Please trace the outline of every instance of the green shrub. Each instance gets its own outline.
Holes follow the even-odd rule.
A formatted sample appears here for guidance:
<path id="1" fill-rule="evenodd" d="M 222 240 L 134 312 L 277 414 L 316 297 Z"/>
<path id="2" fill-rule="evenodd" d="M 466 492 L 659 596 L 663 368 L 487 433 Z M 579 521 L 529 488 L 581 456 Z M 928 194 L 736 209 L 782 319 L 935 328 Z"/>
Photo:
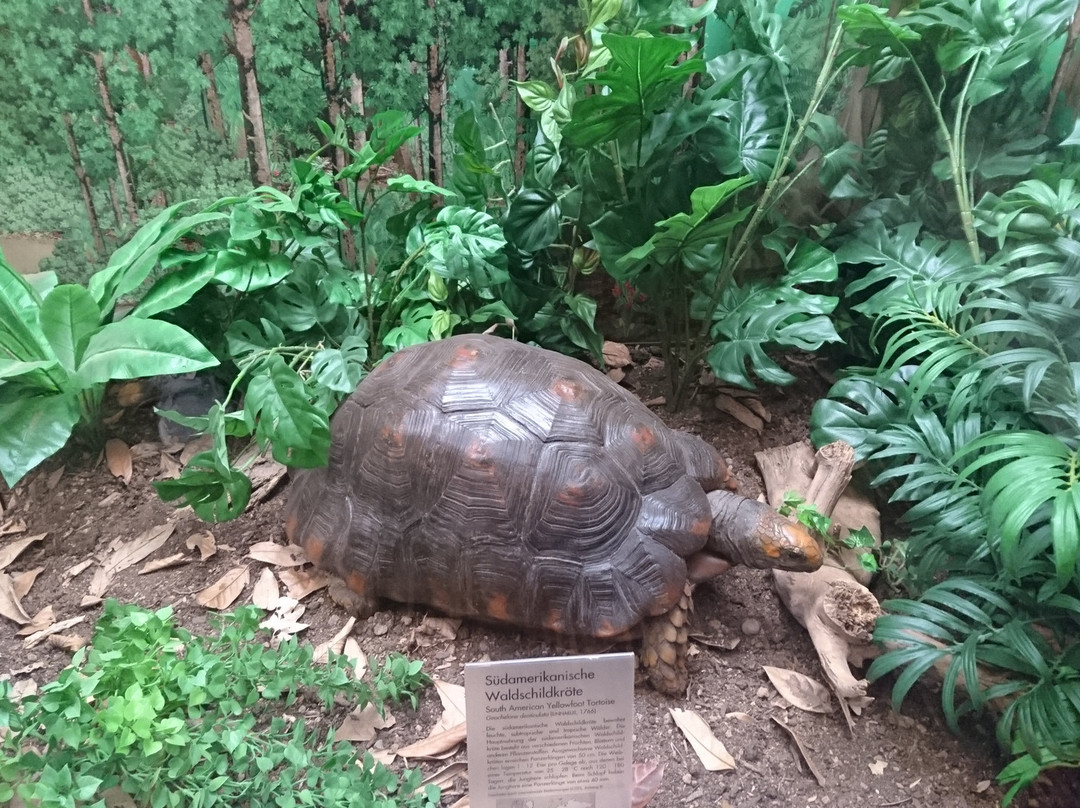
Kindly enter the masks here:
<path id="1" fill-rule="evenodd" d="M 875 484 L 887 486 L 893 500 L 907 503 L 902 597 L 887 601 L 874 637 L 890 646 L 870 667 L 870 679 L 899 670 L 892 693 L 896 706 L 934 663 L 947 662 L 941 701 L 949 726 L 996 698 L 1006 705 L 997 722 L 999 742 L 1014 758 L 998 777 L 1011 785 L 1006 802 L 1047 767 L 1080 765 L 1080 420 L 1080 230 L 1076 218 L 1080 168 L 1071 149 L 1057 150 L 1040 131 L 1038 103 L 1046 97 L 1053 71 L 1043 61 L 1048 36 L 1061 36 L 1072 10 L 1069 2 L 1009 7 L 1001 19 L 984 17 L 982 7 L 928 2 L 890 18 L 876 6 L 844 6 L 839 13 L 855 42 L 854 57 L 889 96 L 906 100 L 886 114 L 883 129 L 868 136 L 863 161 L 847 185 L 863 189 L 869 203 L 834 242 L 839 262 L 863 274 L 846 287 L 855 311 L 872 321 L 878 367 L 850 369 L 813 413 L 813 437 L 818 444 L 844 438 L 877 471 Z M 996 685 L 980 682 L 980 667 L 994 668 Z M 936 137 L 929 138 L 916 122 L 928 122 Z"/>
<path id="2" fill-rule="evenodd" d="M 28 804 L 49 808 L 104 805 L 103 793 L 119 788 L 141 806 L 354 806 L 358 808 L 421 808 L 438 805 L 438 788 L 419 788 L 420 770 L 409 770 L 401 780 L 366 753 L 360 757 L 350 743 L 334 742 L 332 731 L 308 730 L 303 719 L 289 720 L 282 711 L 300 699 L 317 703 L 326 712 L 342 697 L 359 706 L 391 698 L 416 702 L 416 693 L 429 682 L 417 663 L 394 657 L 374 673 L 374 687 L 353 678 L 348 660 L 332 652 L 326 666 L 313 664 L 313 649 L 291 637 L 274 648 L 267 645 L 258 608 L 246 607 L 217 619 L 214 637 L 195 636 L 176 625 L 170 608 L 152 612 L 108 600 L 89 647 L 76 652 L 71 665 L 38 692 L 13 702 L 8 682 L 0 682 L 0 728 L 7 730 L 1 741 L 0 803 L 17 795 Z"/>

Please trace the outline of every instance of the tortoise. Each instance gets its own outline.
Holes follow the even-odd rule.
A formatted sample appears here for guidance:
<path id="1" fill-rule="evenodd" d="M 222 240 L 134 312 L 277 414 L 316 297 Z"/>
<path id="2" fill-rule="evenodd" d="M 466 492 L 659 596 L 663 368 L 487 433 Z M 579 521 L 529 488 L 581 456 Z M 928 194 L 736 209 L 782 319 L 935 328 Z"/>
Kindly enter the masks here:
<path id="1" fill-rule="evenodd" d="M 810 572 L 822 564 L 822 550 L 811 534 L 757 501 L 737 495 L 731 470 L 715 449 L 698 437 L 670 429 L 632 394 L 586 363 L 551 351 L 488 335 L 464 335 L 403 349 L 380 363 L 334 413 L 328 467 L 295 471 L 285 510 L 287 536 L 318 566 L 342 578 L 352 594 L 354 611 L 370 611 L 376 598 L 432 606 L 452 615 L 481 618 L 581 637 L 622 638 L 640 625 L 642 663 L 653 686 L 670 695 L 686 691 L 686 647 L 690 586 L 736 564 Z"/>

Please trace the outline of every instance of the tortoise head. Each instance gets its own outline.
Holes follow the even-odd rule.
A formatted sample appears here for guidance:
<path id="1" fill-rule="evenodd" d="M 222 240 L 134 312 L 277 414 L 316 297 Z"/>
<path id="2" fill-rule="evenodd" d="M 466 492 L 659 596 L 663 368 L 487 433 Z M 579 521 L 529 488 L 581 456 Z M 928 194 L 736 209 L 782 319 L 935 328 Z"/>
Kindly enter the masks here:
<path id="1" fill-rule="evenodd" d="M 807 529 L 784 518 L 766 504 L 725 491 L 717 490 L 708 493 L 713 519 L 706 551 L 732 563 L 753 567 L 808 572 L 818 569 L 823 564 L 823 552 L 820 543 Z"/>

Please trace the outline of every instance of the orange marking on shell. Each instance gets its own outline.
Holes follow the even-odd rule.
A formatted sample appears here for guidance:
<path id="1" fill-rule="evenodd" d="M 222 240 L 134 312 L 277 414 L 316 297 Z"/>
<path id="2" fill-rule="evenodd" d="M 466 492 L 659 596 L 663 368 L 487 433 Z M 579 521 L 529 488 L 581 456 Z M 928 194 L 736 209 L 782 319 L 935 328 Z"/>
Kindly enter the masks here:
<path id="1" fill-rule="evenodd" d="M 295 536 L 298 525 L 298 519 L 295 514 L 291 514 L 287 519 L 284 527 L 287 539 L 291 543 L 295 543 Z"/>
<path id="2" fill-rule="evenodd" d="M 505 621 L 509 621 L 508 600 L 506 596 L 501 594 L 492 596 L 488 601 L 487 606 L 487 615 L 495 620 Z"/>
<path id="3" fill-rule="evenodd" d="M 653 429 L 643 424 L 640 424 L 633 427 L 631 433 L 631 437 L 635 445 L 641 453 L 645 453 L 651 450 L 656 444 L 656 435 Z"/>
<path id="4" fill-rule="evenodd" d="M 577 485 L 571 485 L 562 489 L 558 494 L 556 498 L 561 503 L 573 507 L 579 506 L 583 504 L 585 500 L 585 487 Z"/>
<path id="5" fill-rule="evenodd" d="M 557 632 L 563 631 L 563 615 L 560 609 L 552 609 L 545 618 L 542 623 L 545 628 Z"/>
<path id="6" fill-rule="evenodd" d="M 473 363 L 479 353 L 478 349 L 462 346 L 456 349 L 450 360 L 450 365 L 456 368 L 465 367 Z"/>
<path id="7" fill-rule="evenodd" d="M 471 443 L 465 451 L 464 464 L 467 468 L 486 473 L 490 476 L 494 474 L 494 462 L 490 447 L 487 443 L 481 440 L 476 440 Z"/>
<path id="8" fill-rule="evenodd" d="M 560 399 L 564 401 L 574 401 L 581 397 L 583 390 L 582 386 L 577 382 L 571 379 L 559 379 L 554 382 L 551 388 L 552 392 Z"/>
<path id="9" fill-rule="evenodd" d="M 603 619 L 597 626 L 595 633 L 597 637 L 604 638 L 616 636 L 620 633 L 608 619 Z"/>
<path id="10" fill-rule="evenodd" d="M 694 521 L 690 528 L 690 533 L 697 537 L 707 537 L 709 534 L 711 529 L 712 523 L 710 519 L 703 518 Z"/>
<path id="11" fill-rule="evenodd" d="M 325 544 L 324 540 L 312 534 L 309 534 L 302 539 L 300 544 L 309 560 L 313 563 L 318 563 L 324 554 Z"/>
<path id="12" fill-rule="evenodd" d="M 366 595 L 366 580 L 364 576 L 357 572 L 352 572 L 346 579 L 347 586 L 354 592 L 360 595 Z"/>
<path id="13" fill-rule="evenodd" d="M 404 442 L 404 431 L 400 426 L 384 425 L 380 430 L 379 434 L 381 439 L 392 449 L 399 449 L 403 448 Z"/>

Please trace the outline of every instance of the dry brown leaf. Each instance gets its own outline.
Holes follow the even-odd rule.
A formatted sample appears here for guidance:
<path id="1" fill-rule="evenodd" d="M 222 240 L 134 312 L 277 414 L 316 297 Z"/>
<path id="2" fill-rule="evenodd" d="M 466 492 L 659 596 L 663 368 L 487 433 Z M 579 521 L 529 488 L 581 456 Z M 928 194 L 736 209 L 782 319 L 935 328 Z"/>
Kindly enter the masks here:
<path id="1" fill-rule="evenodd" d="M 23 679 L 16 682 L 12 687 L 9 696 L 12 701 L 18 701 L 29 696 L 36 695 L 39 690 L 36 680 L 32 679 Z M 12 808 L 16 805 L 14 800 L 8 804 Z M 4 738 L 3 734 L 0 734 L 0 738 Z"/>
<path id="2" fill-rule="evenodd" d="M 193 440 L 184 444 L 179 456 L 180 465 L 186 466 L 195 455 L 213 448 L 213 436 L 208 434 L 204 434 Z"/>
<path id="3" fill-rule="evenodd" d="M 295 567 L 305 565 L 308 561 L 303 551 L 298 545 L 283 545 L 270 541 L 255 543 L 250 547 L 249 556 L 253 559 L 261 562 L 283 567 Z"/>
<path id="4" fill-rule="evenodd" d="M 216 540 L 213 534 L 209 531 L 193 534 L 186 540 L 185 545 L 189 550 L 199 549 L 200 557 L 200 561 L 204 561 L 213 556 L 217 551 Z"/>
<path id="5" fill-rule="evenodd" d="M 392 763 L 397 754 L 394 751 L 386 749 L 373 749 L 369 751 L 374 760 L 388 766 Z"/>
<path id="6" fill-rule="evenodd" d="M 73 653 L 88 644 L 88 640 L 80 635 L 70 634 L 52 634 L 47 639 L 48 643 L 67 652 Z"/>
<path id="7" fill-rule="evenodd" d="M 132 458 L 130 449 L 123 441 L 114 438 L 107 441 L 105 447 L 105 456 L 108 469 L 114 476 L 120 478 L 125 484 L 129 483 L 132 475 Z"/>
<path id="8" fill-rule="evenodd" d="M 55 617 L 52 605 L 48 605 L 35 614 L 30 621 L 15 633 L 20 636 L 26 636 L 37 632 L 47 628 L 55 623 Z"/>
<path id="9" fill-rule="evenodd" d="M 6 573 L 0 573 L 0 615 L 20 625 L 25 625 L 31 622 L 30 616 L 25 612 L 15 591 L 11 577 Z"/>
<path id="10" fill-rule="evenodd" d="M 99 502 L 97 506 L 100 509 L 105 508 L 121 500 L 123 495 L 118 491 L 113 491 Z"/>
<path id="11" fill-rule="evenodd" d="M 465 722 L 466 718 L 465 707 L 465 691 L 464 687 L 444 681 L 438 678 L 434 678 L 433 682 L 441 701 L 443 708 L 443 712 L 432 733 L 444 731 L 452 727 Z"/>
<path id="12" fill-rule="evenodd" d="M 610 368 L 623 368 L 632 364 L 631 354 L 627 346 L 624 344 L 612 341 L 604 341 L 602 347 L 602 352 L 605 365 Z"/>
<path id="13" fill-rule="evenodd" d="M 759 399 L 754 397 L 743 398 L 742 403 L 765 422 L 770 424 L 772 415 Z"/>
<path id="14" fill-rule="evenodd" d="M 54 490 L 64 475 L 66 467 L 62 466 L 49 475 L 46 481 L 46 491 L 50 492 Z"/>
<path id="15" fill-rule="evenodd" d="M 130 541 L 119 545 L 96 571 L 88 589 L 88 595 L 92 598 L 102 598 L 115 574 L 141 561 L 161 547 L 171 536 L 176 526 L 170 522 L 149 529 Z"/>
<path id="16" fill-rule="evenodd" d="M 307 571 L 287 568 L 279 571 L 279 578 L 287 588 L 289 597 L 299 600 L 322 588 L 326 587 L 329 583 L 330 577 L 327 573 L 317 570 Z"/>
<path id="17" fill-rule="evenodd" d="M 343 654 L 346 640 L 355 625 L 356 621 L 356 617 L 350 617 L 340 631 L 329 640 L 316 646 L 314 650 L 313 661 L 319 664 L 325 664 L 328 660 L 328 655 L 331 650 L 337 654 Z"/>
<path id="18" fill-rule="evenodd" d="M 747 427 L 760 433 L 764 428 L 764 420 L 740 402 L 728 395 L 722 393 L 717 395 L 714 403 L 717 409 L 730 415 Z"/>
<path id="19" fill-rule="evenodd" d="M 355 709 L 347 716 L 340 727 L 334 734 L 335 740 L 354 741 L 365 743 L 373 741 L 379 729 L 392 727 L 397 721 L 387 709 L 385 716 L 379 714 L 373 703 L 369 703 L 361 709 Z"/>
<path id="20" fill-rule="evenodd" d="M 357 640 L 352 637 L 348 637 L 345 642 L 343 652 L 345 656 L 353 662 L 354 677 L 358 680 L 362 678 L 366 672 L 368 667 L 368 660 L 367 656 L 361 649 Z"/>
<path id="21" fill-rule="evenodd" d="M 182 474 L 182 467 L 180 463 L 169 454 L 161 452 L 159 462 L 159 470 L 158 477 L 164 479 L 176 479 Z"/>
<path id="22" fill-rule="evenodd" d="M 831 693 L 824 685 L 805 675 L 795 671 L 768 666 L 762 666 L 771 682 L 783 699 L 790 704 L 804 711 L 827 714 L 832 712 Z"/>
<path id="23" fill-rule="evenodd" d="M 440 732 L 435 733 L 422 740 L 396 750 L 398 756 L 409 759 L 431 759 L 435 760 L 444 759 L 452 755 L 460 744 L 465 741 L 467 733 L 466 724 L 463 722 Z"/>
<path id="24" fill-rule="evenodd" d="M 27 528 L 25 521 L 21 519 L 6 521 L 0 528 L 0 537 L 8 535 L 12 535 L 25 532 Z"/>
<path id="25" fill-rule="evenodd" d="M 268 611 L 276 609 L 280 595 L 278 585 L 273 573 L 269 568 L 264 568 L 261 573 L 253 589 L 251 600 L 254 605 Z"/>
<path id="26" fill-rule="evenodd" d="M 54 624 L 25 638 L 23 642 L 26 648 L 31 648 L 46 640 L 50 636 L 61 632 L 73 626 L 85 621 L 86 617 L 82 615 L 77 617 L 67 619 Z"/>
<path id="27" fill-rule="evenodd" d="M 658 396 L 648 399 L 643 403 L 648 407 L 655 407 L 662 406 L 666 405 L 666 396 Z"/>
<path id="28" fill-rule="evenodd" d="M 669 708 L 669 712 L 678 727 L 690 743 L 703 766 L 710 771 L 731 770 L 735 768 L 735 762 L 722 743 L 717 739 L 704 719 L 694 711 L 675 708 Z"/>
<path id="29" fill-rule="evenodd" d="M 868 767 L 875 776 L 881 776 L 886 770 L 888 766 L 888 762 L 879 758 L 873 762 L 868 764 Z"/>
<path id="30" fill-rule="evenodd" d="M 250 573 L 248 566 L 240 566 L 232 569 L 196 596 L 196 602 L 205 607 L 219 610 L 228 608 L 232 605 L 249 583 Z"/>
<path id="31" fill-rule="evenodd" d="M 38 567 L 33 569 L 18 573 L 12 574 L 12 579 L 14 591 L 20 599 L 26 596 L 32 587 L 37 577 L 44 569 L 44 567 Z"/>
<path id="32" fill-rule="evenodd" d="M 116 384 L 112 389 L 116 396 L 118 405 L 124 408 L 137 406 L 147 399 L 146 385 L 138 381 L 129 381 Z"/>
<path id="33" fill-rule="evenodd" d="M 634 763 L 632 771 L 633 775 L 633 780 L 631 796 L 631 808 L 642 808 L 650 802 L 662 783 L 664 771 L 664 764 L 656 761 L 645 761 L 641 763 Z"/>
<path id="34" fill-rule="evenodd" d="M 0 547 L 0 571 L 4 570 L 11 563 L 29 546 L 44 539 L 47 533 L 44 533 L 22 538 Z"/>
<path id="35" fill-rule="evenodd" d="M 117 786 L 104 791 L 101 796 L 104 802 L 105 808 L 136 808 L 137 804 L 132 797 L 125 792 L 121 787 Z"/>
<path id="36" fill-rule="evenodd" d="M 173 567 L 184 565 L 194 560 L 183 553 L 177 553 L 167 557 L 149 562 L 138 571 L 138 575 L 142 575 Z"/>
<path id="37" fill-rule="evenodd" d="M 456 761 L 440 769 L 422 780 L 419 787 L 421 790 L 428 785 L 433 785 L 440 788 L 446 788 L 452 785 L 455 780 L 460 776 L 467 776 L 467 763 L 463 761 Z"/>
<path id="38" fill-rule="evenodd" d="M 260 623 L 260 628 L 271 631 L 273 636 L 270 641 L 271 647 L 277 647 L 279 644 L 309 627 L 310 625 L 298 622 L 306 610 L 306 606 L 301 605 L 293 598 L 283 597 L 278 600 L 274 613 Z"/>
<path id="39" fill-rule="evenodd" d="M 69 578 L 74 578 L 94 563 L 93 559 L 86 559 L 73 566 L 64 572 L 62 576 Z"/>

